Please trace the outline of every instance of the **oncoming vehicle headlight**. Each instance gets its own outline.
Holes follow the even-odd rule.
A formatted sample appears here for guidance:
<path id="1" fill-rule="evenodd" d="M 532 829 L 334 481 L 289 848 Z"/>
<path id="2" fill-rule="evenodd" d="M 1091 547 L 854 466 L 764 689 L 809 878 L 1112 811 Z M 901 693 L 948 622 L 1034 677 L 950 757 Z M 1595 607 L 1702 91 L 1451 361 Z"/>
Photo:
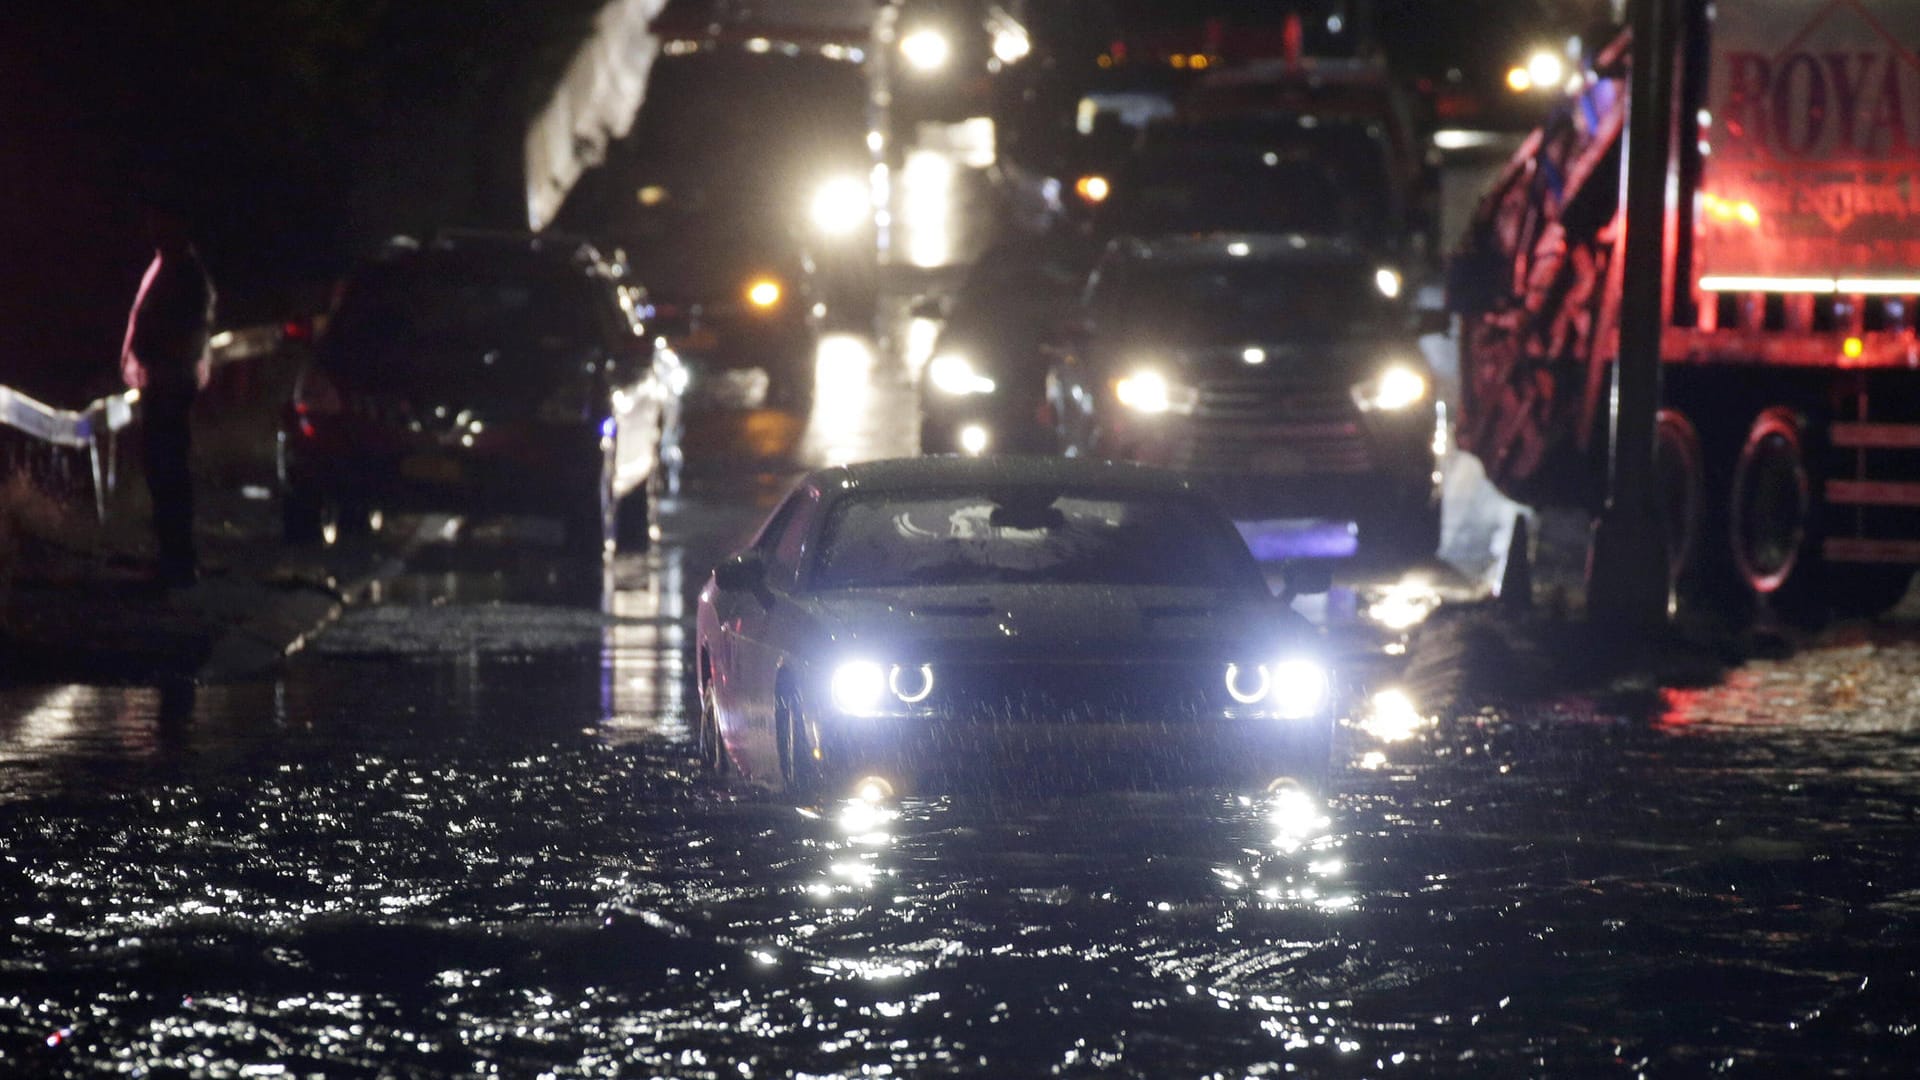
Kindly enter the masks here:
<path id="1" fill-rule="evenodd" d="M 932 386 L 941 393 L 956 396 L 980 395 L 994 393 L 997 385 L 994 379 L 979 374 L 969 359 L 963 355 L 952 353 L 943 353 L 932 360 L 928 368 L 928 379 Z"/>
<path id="2" fill-rule="evenodd" d="M 945 67 L 951 56 L 951 45 L 944 33 L 934 28 L 920 28 L 909 33 L 900 40 L 900 51 L 912 68 L 922 73 L 934 73 Z"/>
<path id="3" fill-rule="evenodd" d="M 1321 664 L 1311 658 L 1293 657 L 1268 665 L 1250 665 L 1228 664 L 1225 675 L 1225 686 L 1231 698 L 1240 705 L 1265 705 L 1279 717 L 1292 720 L 1309 718 L 1320 713 L 1328 702 L 1331 686 L 1327 671 Z"/>
<path id="4" fill-rule="evenodd" d="M 851 176 L 842 176 L 826 181 L 816 190 L 810 208 L 811 218 L 816 228 L 829 235 L 840 236 L 854 232 L 868 220 L 872 201 L 868 185 Z"/>
<path id="5" fill-rule="evenodd" d="M 1113 390 L 1116 400 L 1124 407 L 1143 414 L 1155 415 L 1169 412 L 1186 413 L 1191 411 L 1196 395 L 1193 388 L 1173 382 L 1160 372 L 1150 369 L 1140 369 L 1114 381 Z"/>
<path id="6" fill-rule="evenodd" d="M 1424 400 L 1428 395 L 1429 385 L 1427 377 L 1414 367 L 1403 362 L 1395 362 L 1387 366 L 1375 377 L 1354 386 L 1352 392 L 1355 405 L 1363 411 L 1401 411 Z"/>
<path id="7" fill-rule="evenodd" d="M 782 298 L 783 291 L 778 281 L 765 277 L 752 280 L 745 289 L 745 295 L 750 304 L 757 308 L 766 309 L 776 306 Z"/>
<path id="8" fill-rule="evenodd" d="M 887 687 L 887 675 L 881 665 L 872 661 L 856 660 L 844 663 L 834 670 L 830 685 L 830 692 L 833 703 L 840 711 L 857 716 L 876 716 L 884 704 Z"/>
<path id="9" fill-rule="evenodd" d="M 902 704 L 913 705 L 923 702 L 932 694 L 935 683 L 934 671 L 929 664 L 908 665 L 896 664 L 889 668 L 870 660 L 850 660 L 834 669 L 830 683 L 830 696 L 835 707 L 841 712 L 860 717 L 876 717 L 887 711 L 890 698 Z"/>

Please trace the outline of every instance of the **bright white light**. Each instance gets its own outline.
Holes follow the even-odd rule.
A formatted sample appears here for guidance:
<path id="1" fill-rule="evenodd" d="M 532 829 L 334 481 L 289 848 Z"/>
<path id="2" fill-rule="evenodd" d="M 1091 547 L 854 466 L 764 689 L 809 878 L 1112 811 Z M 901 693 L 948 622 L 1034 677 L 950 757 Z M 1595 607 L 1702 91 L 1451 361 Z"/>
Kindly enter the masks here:
<path id="1" fill-rule="evenodd" d="M 1403 286 L 1403 278 L 1399 272 L 1390 268 L 1382 267 L 1376 271 L 1375 283 L 1381 294 L 1390 299 L 1398 298 L 1401 294 Z"/>
<path id="2" fill-rule="evenodd" d="M 955 234 L 954 162 L 946 155 L 933 150 L 916 149 L 907 157 L 902 178 L 902 209 L 909 262 L 918 267 L 937 267 L 952 261 Z"/>
<path id="3" fill-rule="evenodd" d="M 929 698 L 934 686 L 934 674 L 930 665 L 922 664 L 912 668 L 895 665 L 889 674 L 888 687 L 897 698 L 907 704 L 917 704 Z"/>
<path id="4" fill-rule="evenodd" d="M 1384 742 L 1399 742 L 1412 738 L 1425 724 L 1425 720 L 1409 695 L 1403 689 L 1389 688 L 1376 693 L 1371 697 L 1369 713 L 1360 726 L 1366 733 Z"/>
<path id="5" fill-rule="evenodd" d="M 992 394 L 998 385 L 992 378 L 981 375 L 964 355 L 953 353 L 944 353 L 934 358 L 928 368 L 928 379 L 935 389 L 942 393 L 957 396 Z"/>
<path id="6" fill-rule="evenodd" d="M 1111 193 L 1111 184 L 1105 177 L 1098 175 L 1085 175 L 1075 181 L 1075 192 L 1085 201 L 1092 204 L 1097 204 L 1106 200 Z"/>
<path id="7" fill-rule="evenodd" d="M 1228 244 L 1226 248 L 1228 255 L 1235 257 L 1245 257 L 1251 254 L 1251 250 L 1250 245 L 1244 242 L 1235 241 Z"/>
<path id="8" fill-rule="evenodd" d="M 958 434 L 958 442 L 963 452 L 970 456 L 980 456 L 987 448 L 990 441 L 989 434 L 983 426 L 976 424 L 970 424 L 963 427 Z"/>
<path id="9" fill-rule="evenodd" d="M 1428 381 L 1422 373 L 1407 365 L 1397 363 L 1389 366 L 1376 378 L 1354 387 L 1354 398 L 1358 407 L 1365 411 L 1399 411 L 1418 403 L 1427 396 Z"/>
<path id="10" fill-rule="evenodd" d="M 1534 86 L 1553 87 L 1559 85 L 1566 76 L 1566 65 L 1562 57 L 1548 50 L 1539 50 L 1528 59 L 1527 72 Z"/>
<path id="11" fill-rule="evenodd" d="M 1226 687 L 1233 700 L 1244 705 L 1256 704 L 1266 698 L 1271 688 L 1271 679 L 1265 666 L 1257 665 L 1246 669 L 1237 664 L 1229 664 L 1226 673 Z"/>
<path id="12" fill-rule="evenodd" d="M 1024 58 L 1029 54 L 1031 47 L 1029 38 L 1025 31 L 1016 27 L 1003 27 L 995 32 L 992 44 L 992 52 L 1002 63 L 1011 64 Z"/>
<path id="13" fill-rule="evenodd" d="M 900 41 L 900 51 L 912 68 L 923 73 L 933 73 L 945 67 L 951 56 L 951 46 L 945 34 L 935 29 L 924 28 L 909 33 Z"/>
<path id="14" fill-rule="evenodd" d="M 1701 290 L 1709 292 L 1761 292 L 1833 294 L 1840 284 L 1833 278 L 1771 277 L 1731 275 L 1709 275 L 1701 278 L 1699 283 Z"/>
<path id="15" fill-rule="evenodd" d="M 816 227 L 824 233 L 839 236 L 853 232 L 869 220 L 871 207 L 871 196 L 867 185 L 856 178 L 843 176 L 827 181 L 817 190 L 811 205 L 811 216 Z"/>
<path id="16" fill-rule="evenodd" d="M 1117 381 L 1115 385 L 1116 397 L 1123 406 L 1143 413 L 1154 414 L 1165 413 L 1170 407 L 1170 387 L 1165 377 L 1155 371 L 1140 371 Z"/>
<path id="17" fill-rule="evenodd" d="M 842 711 L 855 716 L 873 716 L 878 714 L 886 695 L 887 681 L 886 673 L 880 665 L 871 661 L 850 661 L 839 666 L 833 674 L 830 687 L 833 704 Z"/>
<path id="18" fill-rule="evenodd" d="M 1280 662 L 1272 667 L 1270 696 L 1276 712 L 1285 719 L 1303 719 L 1315 715 L 1321 711 L 1329 695 L 1330 683 L 1326 669 L 1315 661 L 1305 658 L 1292 658 Z"/>
<path id="19" fill-rule="evenodd" d="M 762 308 L 772 307 L 780 301 L 782 293 L 779 283 L 770 279 L 760 279 L 750 283 L 746 294 L 749 300 L 754 306 Z"/>
<path id="20" fill-rule="evenodd" d="M 1265 350 L 1258 347 L 1249 347 L 1242 351 L 1242 359 L 1246 364 L 1253 365 L 1264 364 L 1268 358 Z"/>

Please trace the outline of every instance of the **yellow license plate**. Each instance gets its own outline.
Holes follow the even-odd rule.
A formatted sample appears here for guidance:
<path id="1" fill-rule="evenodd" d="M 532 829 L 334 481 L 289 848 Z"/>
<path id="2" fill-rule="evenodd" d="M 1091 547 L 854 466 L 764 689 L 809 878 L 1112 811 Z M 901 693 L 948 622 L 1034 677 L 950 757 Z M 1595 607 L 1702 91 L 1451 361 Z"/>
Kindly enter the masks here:
<path id="1" fill-rule="evenodd" d="M 449 484 L 459 483 L 464 478 L 460 461 L 441 455 L 418 454 L 407 457 L 401 461 L 399 470 L 402 477 L 410 480 L 434 483 Z"/>

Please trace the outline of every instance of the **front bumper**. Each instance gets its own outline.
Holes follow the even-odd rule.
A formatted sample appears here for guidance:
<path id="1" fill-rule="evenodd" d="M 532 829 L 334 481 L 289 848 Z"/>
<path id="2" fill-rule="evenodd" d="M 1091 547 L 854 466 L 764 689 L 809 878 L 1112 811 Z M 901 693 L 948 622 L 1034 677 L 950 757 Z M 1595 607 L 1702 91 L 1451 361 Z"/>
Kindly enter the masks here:
<path id="1" fill-rule="evenodd" d="M 1299 420 L 1224 421 L 1197 417 L 1112 415 L 1099 433 L 1096 450 L 1101 456 L 1169 468 L 1189 476 L 1238 521 L 1291 517 L 1318 517 L 1360 522 L 1434 506 L 1437 499 L 1440 421 L 1431 405 L 1389 415 L 1339 415 Z"/>
<path id="2" fill-rule="evenodd" d="M 569 510 L 598 491 L 609 455 L 600 431 L 590 425 L 531 424 L 493 427 L 471 437 L 471 446 L 459 438 L 402 431 L 346 419 L 318 418 L 290 425 L 281 433 L 282 469 L 287 487 L 315 496 L 396 511 L 451 511 L 497 513 L 540 513 Z"/>
<path id="3" fill-rule="evenodd" d="M 807 710 L 806 744 L 829 791 L 877 774 L 898 790 L 976 783 L 1106 784 L 1138 781 L 1216 783 L 1262 786 L 1281 776 L 1318 776 L 1327 766 L 1340 694 L 1329 685 L 1325 707 L 1310 717 L 1282 718 L 1268 705 L 1239 705 L 1228 699 L 1223 678 L 1225 664 L 1138 663 L 936 664 L 934 684 L 925 701 L 910 706 L 895 702 L 883 716 L 855 716 L 830 707 Z M 823 692 L 808 700 L 830 701 Z"/>

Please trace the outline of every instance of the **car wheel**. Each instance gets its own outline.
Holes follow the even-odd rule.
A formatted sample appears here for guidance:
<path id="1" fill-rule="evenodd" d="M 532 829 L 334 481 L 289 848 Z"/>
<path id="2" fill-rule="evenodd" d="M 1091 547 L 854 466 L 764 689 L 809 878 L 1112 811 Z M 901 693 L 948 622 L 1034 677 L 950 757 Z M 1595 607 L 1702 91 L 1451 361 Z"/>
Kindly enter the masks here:
<path id="1" fill-rule="evenodd" d="M 283 497 L 281 506 L 283 539 L 287 544 L 316 544 L 323 540 L 323 517 L 321 500 L 317 494 L 307 489 L 295 486 L 288 488 Z"/>
<path id="2" fill-rule="evenodd" d="M 777 696 L 775 724 L 776 745 L 783 782 L 788 793 L 799 798 L 810 798 L 818 792 L 820 785 L 819 763 L 813 757 L 805 735 L 804 711 L 798 696 L 790 687 L 783 687 Z"/>
<path id="3" fill-rule="evenodd" d="M 731 762 L 720 730 L 713 682 L 710 676 L 702 676 L 696 734 L 697 752 L 704 770 L 715 777 L 726 777 L 730 772 Z"/>

